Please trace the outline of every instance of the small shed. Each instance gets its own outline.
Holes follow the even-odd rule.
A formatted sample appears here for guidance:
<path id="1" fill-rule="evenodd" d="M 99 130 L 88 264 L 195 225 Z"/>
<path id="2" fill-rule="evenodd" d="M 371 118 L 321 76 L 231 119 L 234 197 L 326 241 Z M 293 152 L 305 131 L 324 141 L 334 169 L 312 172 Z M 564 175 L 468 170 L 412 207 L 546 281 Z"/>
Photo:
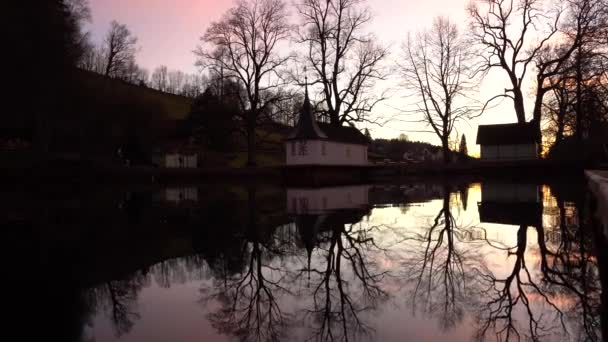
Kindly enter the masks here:
<path id="1" fill-rule="evenodd" d="M 156 152 L 156 162 L 160 167 L 169 168 L 197 168 L 199 165 L 200 148 L 188 142 L 176 142 L 167 144 L 161 149 Z"/>
<path id="2" fill-rule="evenodd" d="M 489 125 L 479 125 L 478 130 L 476 143 L 480 146 L 481 160 L 530 160 L 538 158 L 538 136 L 539 132 L 537 124 L 531 122 L 522 124 L 518 123 Z"/>

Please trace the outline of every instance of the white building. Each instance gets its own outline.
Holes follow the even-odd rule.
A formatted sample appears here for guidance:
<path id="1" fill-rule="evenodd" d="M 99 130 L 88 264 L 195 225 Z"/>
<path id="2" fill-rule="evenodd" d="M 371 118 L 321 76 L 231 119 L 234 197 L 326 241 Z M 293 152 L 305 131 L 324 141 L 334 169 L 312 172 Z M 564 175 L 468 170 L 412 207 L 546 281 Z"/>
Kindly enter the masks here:
<path id="1" fill-rule="evenodd" d="M 307 90 L 298 123 L 285 142 L 286 160 L 286 165 L 305 165 L 360 166 L 368 164 L 368 151 L 369 139 L 356 128 L 348 126 L 336 126 L 325 123 L 318 123 L 314 118 L 308 96 Z"/>
<path id="2" fill-rule="evenodd" d="M 532 122 L 531 123 L 517 124 L 479 125 L 476 143 L 480 145 L 481 157 L 482 160 L 532 160 L 538 158 L 538 143 L 537 145 L 538 128 L 536 124 Z"/>

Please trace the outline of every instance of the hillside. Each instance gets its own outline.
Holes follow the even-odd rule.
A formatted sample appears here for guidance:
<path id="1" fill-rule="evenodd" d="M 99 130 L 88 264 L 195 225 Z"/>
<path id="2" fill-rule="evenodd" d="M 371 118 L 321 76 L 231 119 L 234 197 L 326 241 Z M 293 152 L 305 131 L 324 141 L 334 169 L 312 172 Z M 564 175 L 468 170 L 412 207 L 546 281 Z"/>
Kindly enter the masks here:
<path id="1" fill-rule="evenodd" d="M 117 79 L 108 78 L 102 75 L 92 72 L 79 69 L 75 72 L 75 83 L 86 85 L 90 89 L 96 89 L 101 93 L 121 97 L 126 97 L 131 99 L 135 102 L 148 103 L 156 103 L 161 105 L 161 110 L 167 115 L 166 119 L 171 120 L 182 120 L 186 118 L 190 110 L 193 100 L 192 98 L 162 92 L 145 86 L 141 86 L 133 84 Z"/>

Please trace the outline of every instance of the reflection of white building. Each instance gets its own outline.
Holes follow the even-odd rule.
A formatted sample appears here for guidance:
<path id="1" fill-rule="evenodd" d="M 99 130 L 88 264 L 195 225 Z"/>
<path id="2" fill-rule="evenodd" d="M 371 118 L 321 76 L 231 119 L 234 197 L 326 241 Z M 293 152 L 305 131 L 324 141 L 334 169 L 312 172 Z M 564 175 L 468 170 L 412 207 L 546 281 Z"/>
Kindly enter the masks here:
<path id="1" fill-rule="evenodd" d="M 354 186 L 335 187 L 319 188 L 287 188 L 287 208 L 289 214 L 315 214 L 332 211 L 348 209 L 366 209 L 369 205 L 369 186 L 365 185 L 358 185 Z"/>
<path id="2" fill-rule="evenodd" d="M 480 218 L 481 222 L 515 225 L 540 226 L 542 223 L 542 206 L 539 186 L 535 184 L 484 182 L 481 187 L 481 201 L 478 206 Z"/>
<path id="3" fill-rule="evenodd" d="M 198 200 L 198 189 L 195 187 L 184 187 L 180 188 L 165 188 L 165 201 L 176 203 L 188 201 L 197 202 Z"/>
<path id="4" fill-rule="evenodd" d="M 369 186 L 365 185 L 317 188 L 288 188 L 286 196 L 287 202 L 287 212 L 294 220 L 302 245 L 306 248 L 310 267 L 310 259 L 312 251 L 317 245 L 319 237 L 328 234 L 341 234 L 345 225 L 358 223 L 370 213 L 369 196 Z"/>
<path id="5" fill-rule="evenodd" d="M 530 202 L 536 203 L 540 202 L 539 185 L 531 184 L 509 183 L 482 183 L 482 202 L 498 202 L 507 203 Z"/>

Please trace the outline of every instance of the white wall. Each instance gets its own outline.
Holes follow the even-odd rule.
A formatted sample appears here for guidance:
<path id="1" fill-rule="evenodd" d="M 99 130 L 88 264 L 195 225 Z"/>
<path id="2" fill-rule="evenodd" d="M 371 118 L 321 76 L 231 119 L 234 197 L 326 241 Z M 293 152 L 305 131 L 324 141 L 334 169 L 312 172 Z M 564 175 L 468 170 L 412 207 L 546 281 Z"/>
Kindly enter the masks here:
<path id="1" fill-rule="evenodd" d="M 336 142 L 316 140 L 306 140 L 306 154 L 302 155 L 300 145 L 303 141 L 287 141 L 285 145 L 286 155 L 286 164 L 289 165 L 368 165 L 367 154 L 367 146 L 363 145 L 349 144 Z"/>
<path id="2" fill-rule="evenodd" d="M 488 160 L 514 160 L 535 159 L 537 158 L 536 151 L 536 144 L 513 144 L 511 145 L 481 145 L 481 159 Z"/>
<path id="3" fill-rule="evenodd" d="M 186 155 L 174 153 L 170 153 L 165 155 L 164 162 L 164 167 L 169 168 L 196 168 L 198 159 L 196 154 L 190 155 Z M 180 165 L 180 155 L 182 159 L 182 163 Z"/>
<path id="4" fill-rule="evenodd" d="M 537 185 L 531 184 L 498 183 L 482 183 L 481 192 L 482 201 L 510 203 L 525 202 L 531 202 L 538 203 L 540 200 L 539 189 Z"/>
<path id="5" fill-rule="evenodd" d="M 368 195 L 370 186 L 365 185 L 359 185 L 355 186 L 333 187 L 313 189 L 297 188 L 287 188 L 287 210 L 289 214 L 311 214 L 343 209 L 353 209 L 366 207 L 369 203 Z"/>

